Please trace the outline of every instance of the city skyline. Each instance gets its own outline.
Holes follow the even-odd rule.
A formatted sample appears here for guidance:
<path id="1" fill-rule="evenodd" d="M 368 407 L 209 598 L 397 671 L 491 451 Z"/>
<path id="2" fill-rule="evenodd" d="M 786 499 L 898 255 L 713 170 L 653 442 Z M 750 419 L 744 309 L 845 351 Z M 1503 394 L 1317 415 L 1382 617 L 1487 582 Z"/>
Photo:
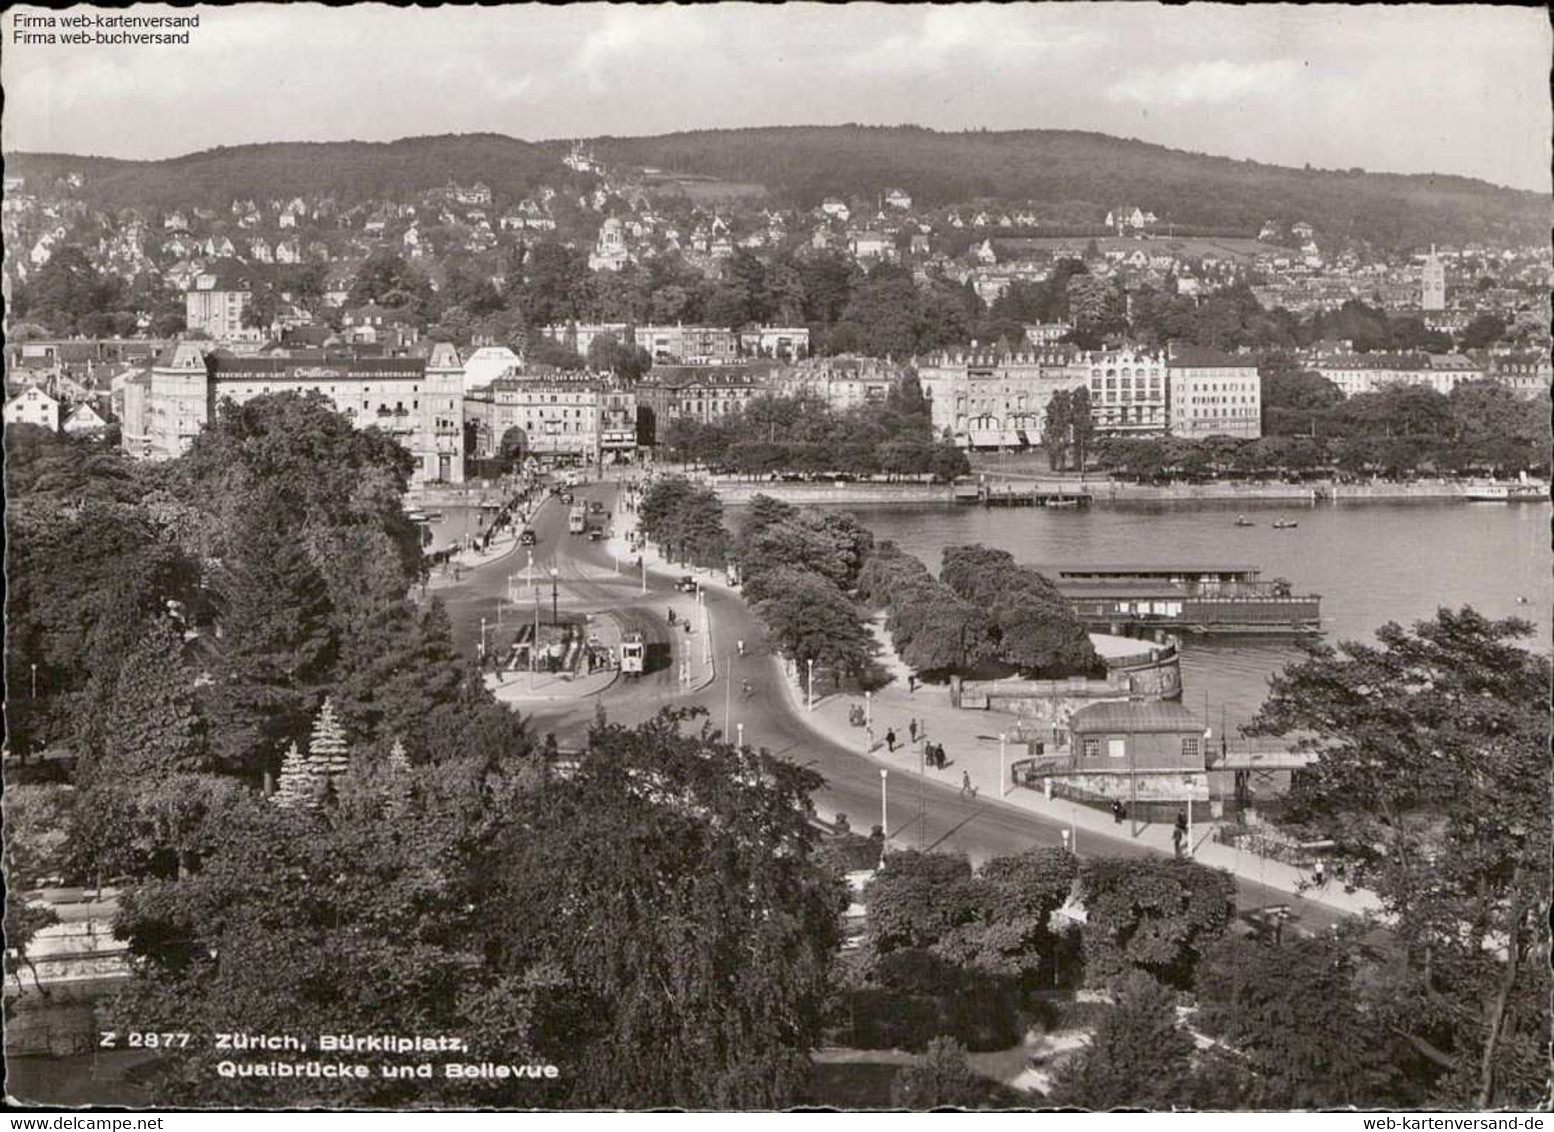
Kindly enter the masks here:
<path id="1" fill-rule="evenodd" d="M 215 147 L 281 141 L 386 141 L 416 135 L 491 132 L 532 140 L 780 125 L 915 124 L 938 130 L 1078 129 L 1266 164 L 1466 176 L 1524 190 L 1548 191 L 1551 117 L 1547 92 L 1548 22 L 1538 10 L 1479 6 L 1164 7 L 1122 4 L 928 7 L 905 12 L 878 4 L 757 6 L 732 4 L 697 8 L 606 7 L 401 10 L 314 6 L 204 11 L 186 46 L 18 46 L 6 51 L 3 149 L 138 159 L 164 159 Z M 140 5 L 136 14 L 173 13 L 163 5 Z"/>

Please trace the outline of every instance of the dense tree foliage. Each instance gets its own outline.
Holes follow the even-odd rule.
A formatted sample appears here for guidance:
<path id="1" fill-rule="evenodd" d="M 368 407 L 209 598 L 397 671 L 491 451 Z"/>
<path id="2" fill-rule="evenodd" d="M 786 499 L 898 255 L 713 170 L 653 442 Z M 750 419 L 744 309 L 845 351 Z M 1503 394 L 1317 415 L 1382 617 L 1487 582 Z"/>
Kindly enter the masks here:
<path id="1" fill-rule="evenodd" d="M 876 647 L 852 595 L 873 545 L 872 534 L 851 515 L 823 510 L 795 508 L 766 496 L 757 495 L 739 533 L 737 558 L 744 595 L 765 624 L 774 647 L 802 668 L 813 662 L 822 680 L 834 687 L 848 680 L 861 682 L 872 676 L 872 659 Z"/>
<path id="2" fill-rule="evenodd" d="M 1290 735 L 1318 757 L 1295 785 L 1291 817 L 1335 842 L 1332 854 L 1347 865 L 1351 880 L 1376 892 L 1409 961 L 1386 1000 L 1388 1027 L 1410 1040 L 1432 1068 L 1437 1099 L 1448 1108 L 1532 1104 L 1547 1085 L 1542 1047 L 1548 1035 L 1549 790 L 1549 659 L 1517 646 L 1533 629 L 1521 620 L 1491 621 L 1468 608 L 1446 610 L 1408 630 L 1392 622 L 1377 630 L 1377 644 L 1308 645 L 1308 657 L 1272 677 L 1269 697 L 1254 723 L 1255 732 Z"/>
<path id="3" fill-rule="evenodd" d="M 1098 858 L 1085 860 L 1080 872 L 1080 886 L 1088 920 L 1084 936 L 1086 980 L 1100 986 L 1137 970 L 1178 988 L 1187 989 L 1205 948 L 1227 931 L 1234 914 L 1235 880 L 1230 874 L 1183 859 L 1133 858 Z"/>
<path id="4" fill-rule="evenodd" d="M 943 582 L 935 578 L 920 560 L 902 551 L 894 542 L 886 541 L 871 554 L 859 580 L 860 594 L 869 604 L 886 609 L 886 625 L 898 655 L 909 667 L 930 677 L 976 666 L 977 662 L 994 654 L 994 626 L 985 608 L 963 598 Z"/>
<path id="5" fill-rule="evenodd" d="M 1210 948 L 1200 963 L 1194 988 L 1198 999 L 1197 1027 L 1235 1051 L 1221 1059 L 1221 1071 L 1242 1085 L 1244 1106 L 1261 1110 L 1322 1109 L 1348 1106 L 1379 1107 L 1390 1101 L 1405 1106 L 1410 1099 L 1398 1094 L 1399 1067 L 1411 1061 L 1399 1040 L 1386 1032 L 1358 983 L 1360 959 L 1351 940 L 1295 939 L 1274 947 L 1247 939 L 1226 939 Z"/>
<path id="6" fill-rule="evenodd" d="M 659 546 L 662 553 L 677 562 L 690 562 L 702 565 L 723 566 L 728 561 L 728 539 L 722 516 L 722 504 L 715 492 L 680 477 L 662 477 L 655 480 L 645 492 L 638 512 L 639 526 L 645 537 Z"/>
<path id="7" fill-rule="evenodd" d="M 970 471 L 964 452 L 949 442 L 934 439 L 930 411 L 914 375 L 908 374 L 891 389 L 883 404 L 862 406 L 840 413 L 818 397 L 765 395 L 751 400 L 741 411 L 719 421 L 703 422 L 687 417 L 676 418 L 655 438 L 672 455 L 687 462 L 708 464 L 725 472 L 763 477 L 780 473 L 928 478 L 945 482 Z"/>
<path id="8" fill-rule="evenodd" d="M 1190 1100 L 1194 1041 L 1178 1021 L 1176 992 L 1136 970 L 1118 981 L 1113 1008 L 1103 1016 L 1085 1049 L 1064 1064 L 1053 1086 L 1053 1099 L 1062 1104 L 1098 1110 L 1126 1107 L 1168 1110 Z"/>
<path id="9" fill-rule="evenodd" d="M 898 1070 L 891 1084 L 891 1102 L 893 1106 L 913 1111 L 953 1108 L 963 1110 L 996 1107 L 1014 1107 L 1022 1101 L 1013 1092 L 974 1072 L 967 1061 L 965 1049 L 951 1038 L 935 1038 L 914 1062 Z"/>
<path id="10" fill-rule="evenodd" d="M 911 126 L 875 127 L 850 125 L 697 131 L 660 137 L 600 139 L 595 145 L 604 159 L 760 183 L 799 207 L 814 207 L 828 194 L 872 201 L 884 185 L 900 185 L 926 206 L 952 204 L 983 197 L 1034 201 L 1050 220 L 1062 221 L 1061 204 L 1095 201 L 1088 216 L 1098 218 L 1112 200 L 1140 200 L 1177 225 L 1211 225 L 1255 231 L 1270 215 L 1308 218 L 1339 235 L 1402 248 L 1443 240 L 1460 243 L 1502 235 L 1518 244 L 1539 240 L 1547 224 L 1547 204 L 1535 194 L 1504 189 L 1462 178 L 1401 176 L 1357 171 L 1304 171 L 1185 152 L 1145 143 L 1074 131 L 940 132 Z"/>
<path id="11" fill-rule="evenodd" d="M 1550 409 L 1547 395 L 1525 401 L 1492 380 L 1461 383 L 1447 396 L 1425 386 L 1391 386 L 1345 399 L 1320 375 L 1296 371 L 1263 379 L 1274 400 L 1265 404 L 1266 436 L 1253 440 L 1223 436 L 1194 441 L 1180 438 L 1110 438 L 1097 445 L 1096 458 L 1099 468 L 1139 481 L 1257 476 L 1354 475 L 1410 476 L 1416 474 L 1545 472 L 1549 465 L 1546 437 Z"/>
<path id="12" fill-rule="evenodd" d="M 999 661 L 1013 668 L 1043 676 L 1061 676 L 1091 673 L 1101 666 L 1085 628 L 1074 615 L 1068 603 L 1048 579 L 1032 568 L 1018 566 L 1010 553 L 975 545 L 945 548 L 940 580 L 962 600 L 986 612 L 991 624 L 991 648 Z"/>

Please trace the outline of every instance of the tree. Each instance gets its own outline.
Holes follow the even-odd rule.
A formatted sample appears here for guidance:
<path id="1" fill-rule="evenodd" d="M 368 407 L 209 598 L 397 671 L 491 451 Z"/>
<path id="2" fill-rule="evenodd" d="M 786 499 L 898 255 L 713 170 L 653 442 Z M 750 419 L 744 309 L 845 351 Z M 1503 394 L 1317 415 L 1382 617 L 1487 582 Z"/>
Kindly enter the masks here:
<path id="1" fill-rule="evenodd" d="M 323 785 L 315 771 L 312 761 L 301 754 L 294 740 L 283 757 L 277 779 L 277 790 L 270 798 L 276 805 L 286 808 L 301 808 L 316 809 L 322 803 Z"/>
<path id="2" fill-rule="evenodd" d="M 967 1061 L 965 1048 L 951 1038 L 935 1038 L 919 1058 L 896 1072 L 891 1084 L 891 1105 L 917 1112 L 947 1107 L 973 1109 L 985 1106 L 989 1101 L 993 1083 L 973 1072 Z"/>
<path id="3" fill-rule="evenodd" d="M 1179 989 L 1189 987 L 1203 950 L 1225 932 L 1234 917 L 1235 884 L 1232 875 L 1184 859 L 1126 858 L 1088 858 L 1081 866 L 1079 882 L 1088 921 L 1083 937 L 1086 981 L 1098 986 L 1138 970 Z"/>
<path id="4" fill-rule="evenodd" d="M 143 635 L 108 679 L 89 688 L 88 696 L 101 720 L 101 728 L 84 728 L 83 765 L 78 768 L 77 781 L 82 786 L 160 781 L 175 774 L 196 773 L 211 769 L 207 727 L 196 688 L 196 670 L 183 658 L 184 642 L 181 626 L 167 617 L 157 617 L 147 624 Z"/>
<path id="5" fill-rule="evenodd" d="M 1048 403 L 1042 424 L 1042 442 L 1047 451 L 1048 463 L 1051 470 L 1055 472 L 1063 471 L 1070 434 L 1072 411 L 1068 390 L 1057 390 Z"/>
<path id="6" fill-rule="evenodd" d="M 308 758 L 315 775 L 329 783 L 349 772 L 351 765 L 349 746 L 335 711 L 332 699 L 326 696 L 315 718 L 309 744 Z"/>
<path id="7" fill-rule="evenodd" d="M 773 644 L 802 669 L 808 662 L 837 679 L 860 676 L 865 672 L 876 648 L 872 636 L 861 622 L 855 605 L 823 577 L 800 567 L 780 567 L 766 574 L 766 592 L 772 595 L 755 603 L 754 611 L 767 626 Z"/>
<path id="8" fill-rule="evenodd" d="M 1115 1003 L 1096 1028 L 1087 1046 L 1062 1066 L 1053 1083 L 1052 1098 L 1059 1103 L 1098 1110 L 1121 1108 L 1171 1109 L 1188 1094 L 1193 1048 L 1192 1038 L 1178 1025 L 1175 992 L 1139 971 L 1122 978 L 1114 993 Z"/>
<path id="9" fill-rule="evenodd" d="M 1296 734 L 1297 746 L 1317 756 L 1292 791 L 1290 818 L 1333 839 L 1332 856 L 1346 865 L 1351 880 L 1376 892 L 1408 954 L 1406 973 L 1387 1003 L 1388 1026 L 1411 1043 L 1431 1067 L 1438 1103 L 1481 1108 L 1532 1103 L 1544 1088 L 1541 1048 L 1547 1032 L 1548 809 L 1540 795 L 1547 782 L 1549 660 L 1516 645 L 1533 627 L 1517 619 L 1491 621 L 1466 606 L 1405 629 L 1392 622 L 1379 628 L 1375 644 L 1309 645 L 1306 658 L 1271 678 L 1269 697 L 1252 726 L 1255 734 Z"/>
<path id="10" fill-rule="evenodd" d="M 1458 337 L 1458 347 L 1463 350 L 1474 350 L 1485 349 L 1495 344 L 1504 336 L 1507 328 L 1503 320 L 1492 314 L 1480 314 L 1473 319 Z"/>
<path id="11" fill-rule="evenodd" d="M 286 743 L 305 737 L 316 705 L 333 674 L 338 645 L 330 618 L 332 610 L 324 580 L 297 539 L 284 507 L 274 502 L 253 509 L 233 534 L 232 549 L 213 579 L 220 633 L 214 682 L 207 690 L 208 711 L 216 723 L 217 748 L 226 764 L 252 772 L 274 773 Z"/>
<path id="12" fill-rule="evenodd" d="M 18 785 L 14 782 L 7 785 L 2 800 L 4 824 L 3 844 L 6 885 L 4 924 L 6 943 L 5 973 L 20 982 L 20 966 L 31 966 L 27 951 L 36 933 L 60 920 L 54 910 L 31 903 L 30 896 L 36 889 L 63 879 L 66 871 L 65 843 L 77 796 L 65 786 Z"/>
<path id="13" fill-rule="evenodd" d="M 844 889 L 818 861 L 808 795 L 821 781 L 813 772 L 681 726 L 695 715 L 666 713 L 637 729 L 597 724 L 575 772 L 517 800 L 479 869 L 489 887 L 480 907 L 488 961 L 505 974 L 548 968 L 560 976 L 534 1031 L 537 1044 L 563 1068 L 562 1103 L 588 1107 L 781 1108 L 796 1101 L 818 1035 Z"/>
<path id="14" fill-rule="evenodd" d="M 483 837 L 486 809 L 508 801 L 499 782 L 470 784 L 490 799 L 476 808 L 429 771 L 421 773 L 417 806 L 391 823 L 384 818 L 386 800 L 371 780 L 343 779 L 340 804 L 328 812 L 268 805 L 250 791 L 202 819 L 215 845 L 199 866 L 179 879 L 144 883 L 123 896 L 117 928 L 137 962 L 115 1006 L 114 1026 L 135 1018 L 162 1028 L 178 1022 L 200 1033 L 253 1025 L 270 1032 L 347 1033 L 459 1033 L 469 1044 L 456 1060 L 477 1062 L 535 1055 L 526 1025 L 540 975 L 503 977 L 481 963 L 476 876 L 461 853 Z M 272 1107 L 346 1104 L 388 1108 L 433 1104 L 469 1106 L 546 1103 L 544 1085 L 520 1089 L 510 1084 L 383 1077 L 324 1079 L 301 1076 L 223 1078 L 215 1069 L 223 1054 L 202 1041 L 159 1059 L 151 1074 L 154 1094 L 172 1104 Z M 425 1060 L 426 1054 L 384 1058 L 386 1065 Z"/>
<path id="15" fill-rule="evenodd" d="M 1090 446 L 1095 430 L 1092 408 L 1088 389 L 1082 386 L 1072 392 L 1069 407 L 1069 424 L 1076 463 L 1082 474 L 1086 468 Z"/>
<path id="16" fill-rule="evenodd" d="M 1411 1106 L 1423 1098 L 1399 1097 L 1397 1065 L 1408 1061 L 1397 1040 L 1381 1037 L 1374 1008 L 1366 1002 L 1359 983 L 1357 958 L 1353 940 L 1295 939 L 1276 947 L 1244 939 L 1225 939 L 1208 950 L 1199 966 L 1195 986 L 1199 1004 L 1195 1025 L 1232 1048 L 1236 1055 L 1226 1061 L 1244 1080 L 1247 1107 L 1263 1110 L 1322 1109 L 1350 1106 Z"/>
<path id="17" fill-rule="evenodd" d="M 1002 662 L 1016 668 L 1058 675 L 1078 674 L 1093 670 L 1100 664 L 1085 629 L 1052 583 L 1037 571 L 1016 565 L 1010 553 L 976 546 L 945 548 L 941 580 L 958 596 L 988 613 L 993 623 L 996 654 Z"/>

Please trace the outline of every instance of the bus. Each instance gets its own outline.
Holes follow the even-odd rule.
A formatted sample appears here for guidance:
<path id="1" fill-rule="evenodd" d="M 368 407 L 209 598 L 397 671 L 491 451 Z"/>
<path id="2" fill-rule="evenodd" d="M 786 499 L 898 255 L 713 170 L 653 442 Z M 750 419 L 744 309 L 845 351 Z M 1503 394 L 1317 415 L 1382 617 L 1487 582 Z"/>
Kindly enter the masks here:
<path id="1" fill-rule="evenodd" d="M 569 533 L 580 534 L 584 532 L 586 528 L 587 517 L 585 506 L 577 505 L 571 509 L 569 517 Z"/>

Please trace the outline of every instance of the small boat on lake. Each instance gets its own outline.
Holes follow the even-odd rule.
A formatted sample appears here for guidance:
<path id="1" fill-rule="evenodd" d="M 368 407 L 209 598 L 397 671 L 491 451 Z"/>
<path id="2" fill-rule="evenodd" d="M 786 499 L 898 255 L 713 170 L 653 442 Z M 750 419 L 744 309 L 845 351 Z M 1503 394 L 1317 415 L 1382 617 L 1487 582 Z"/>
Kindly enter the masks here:
<path id="1" fill-rule="evenodd" d="M 1277 520 L 1271 525 L 1275 529 L 1293 529 L 1298 527 L 1298 522 L 1293 520 Z"/>
<path id="2" fill-rule="evenodd" d="M 1242 515 L 1237 517 L 1234 524 L 1237 527 L 1254 527 L 1256 523 L 1247 519 Z"/>

